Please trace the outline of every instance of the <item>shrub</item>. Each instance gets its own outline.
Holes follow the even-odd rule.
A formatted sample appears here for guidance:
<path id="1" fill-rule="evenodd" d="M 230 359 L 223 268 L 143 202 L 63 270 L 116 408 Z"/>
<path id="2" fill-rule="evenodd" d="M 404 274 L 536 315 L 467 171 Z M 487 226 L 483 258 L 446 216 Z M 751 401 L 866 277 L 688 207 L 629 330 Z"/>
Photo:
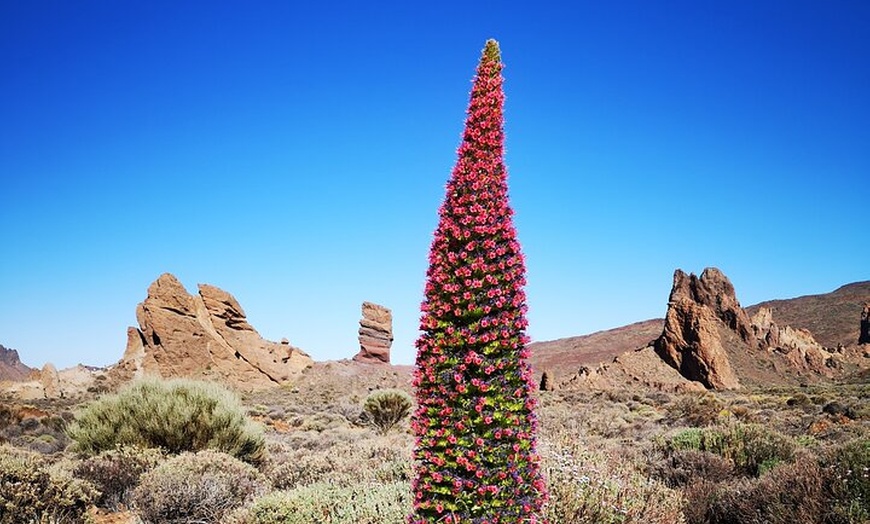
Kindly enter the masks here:
<path id="1" fill-rule="evenodd" d="M 683 421 L 692 426 L 707 426 L 716 422 L 719 418 L 720 414 L 725 407 L 724 403 L 716 396 L 711 393 L 698 394 L 692 393 L 688 393 L 678 397 L 673 403 L 667 405 L 668 418 L 674 422 L 679 421 Z"/>
<path id="2" fill-rule="evenodd" d="M 184 453 L 168 460 L 143 475 L 138 486 L 133 493 L 133 500 L 143 521 L 147 524 L 155 523 L 182 524 L 201 522 L 219 522 L 232 511 L 265 492 L 267 487 L 267 481 L 255 468 L 224 453 L 207 450 L 194 453 Z"/>
<path id="3" fill-rule="evenodd" d="M 837 518 L 835 522 L 858 523 L 870 522 L 870 439 L 862 438 L 840 445 L 830 452 L 826 464 L 831 474 L 828 481 L 828 490 L 832 498 L 832 512 Z"/>
<path id="4" fill-rule="evenodd" d="M 44 457 L 38 454 L 6 446 L 0 446 L 0 524 L 14 524 L 49 521 L 58 523 L 79 522 L 87 509 L 99 495 L 91 484 L 75 478 L 63 469 L 51 466 Z"/>
<path id="5" fill-rule="evenodd" d="M 265 444 L 261 429 L 248 419 L 237 397 L 227 390 L 215 384 L 188 380 L 166 380 L 148 379 L 136 383 L 114 395 L 107 395 L 89 405 L 79 413 L 67 431 L 75 443 L 75 450 L 89 455 L 114 449 L 120 445 L 128 445 L 146 448 L 159 448 L 173 454 L 206 449 L 220 450 L 250 463 L 259 463 L 264 457 Z"/>
<path id="6" fill-rule="evenodd" d="M 236 517 L 239 523 L 250 524 L 402 524 L 411 507 L 410 486 L 404 481 L 384 484 L 377 483 L 359 484 L 349 487 L 343 487 L 322 483 L 298 488 L 290 491 L 274 492 L 255 501 L 252 506 L 241 515 Z"/>
<path id="7" fill-rule="evenodd" d="M 734 477 L 734 465 L 732 461 L 710 452 L 690 449 L 674 451 L 658 464 L 653 465 L 652 471 L 654 476 L 670 487 L 675 488 L 682 487 L 699 480 L 704 480 L 712 482 L 720 482 L 728 480 Z"/>
<path id="8" fill-rule="evenodd" d="M 746 475 L 757 476 L 779 463 L 791 461 L 794 457 L 795 445 L 794 440 L 762 425 L 737 423 L 724 428 L 690 428 L 679 433 L 667 440 L 667 447 L 669 451 L 691 450 L 709 452 L 733 461 L 738 470 Z"/>
<path id="9" fill-rule="evenodd" d="M 405 419 L 411 411 L 413 401 L 410 395 L 402 390 L 394 389 L 378 390 L 371 393 L 365 400 L 363 408 L 367 419 L 381 434 L 386 434 Z"/>
<path id="10" fill-rule="evenodd" d="M 792 464 L 781 464 L 759 479 L 744 479 L 716 484 L 703 481 L 692 484 L 685 490 L 686 498 L 685 513 L 688 524 L 819 524 L 824 522 L 829 504 L 823 490 L 824 473 L 813 459 L 803 458 Z"/>
<path id="11" fill-rule="evenodd" d="M 414 515 L 408 521 L 414 524 L 441 522 L 451 519 L 464 522 L 532 522 L 539 517 L 545 497 L 536 448 L 535 389 L 528 360 L 524 261 L 516 235 L 507 193 L 507 174 L 504 158 L 502 64 L 498 42 L 490 39 L 485 45 L 473 85 L 463 138 L 431 246 L 414 379 L 418 403 L 411 427 L 417 437 Z"/>
<path id="12" fill-rule="evenodd" d="M 270 459 L 265 466 L 265 472 L 276 489 L 285 490 L 321 482 L 326 482 L 339 486 L 348 486 L 361 483 L 408 481 L 411 475 L 410 452 L 403 434 L 372 437 L 370 432 L 357 430 L 358 436 L 351 433 L 345 435 L 345 441 L 334 444 L 325 449 L 299 449 L 288 445 L 276 446 L 271 449 Z"/>
<path id="13" fill-rule="evenodd" d="M 63 450 L 70 443 L 64 431 L 66 423 L 62 417 L 49 415 L 36 407 L 28 406 L 23 406 L 4 405 L 0 410 L 0 443 L 7 442 L 15 447 L 27 449 L 45 454 L 55 453 Z"/>
<path id="14" fill-rule="evenodd" d="M 82 461 L 75 467 L 74 473 L 77 477 L 90 482 L 98 489 L 101 494 L 95 502 L 98 506 L 115 511 L 122 509 L 129 506 L 134 488 L 138 485 L 140 476 L 156 466 L 164 456 L 160 451 L 153 449 L 145 449 L 128 446 L 122 446 L 117 449 L 106 451 Z"/>
<path id="15" fill-rule="evenodd" d="M 588 451 L 557 448 L 546 453 L 544 462 L 548 479 L 548 489 L 549 499 L 546 505 L 546 520 L 553 523 L 584 523 L 607 524 L 626 523 L 677 524 L 683 522 L 682 509 L 682 499 L 680 493 L 645 477 L 628 462 L 616 457 L 593 453 Z"/>

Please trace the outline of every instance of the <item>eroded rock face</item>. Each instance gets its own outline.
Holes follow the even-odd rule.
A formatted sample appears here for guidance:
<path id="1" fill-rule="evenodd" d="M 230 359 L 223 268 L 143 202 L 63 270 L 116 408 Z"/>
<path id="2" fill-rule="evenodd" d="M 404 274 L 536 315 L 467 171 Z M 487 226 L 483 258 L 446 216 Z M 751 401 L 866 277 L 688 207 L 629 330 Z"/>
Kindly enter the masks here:
<path id="1" fill-rule="evenodd" d="M 392 326 L 392 315 L 391 310 L 383 306 L 369 302 L 362 302 L 362 317 L 360 321 L 359 334 L 360 351 L 354 356 L 352 360 L 363 362 L 390 363 L 390 350 L 393 339 Z"/>
<path id="2" fill-rule="evenodd" d="M 159 277 L 148 289 L 148 296 L 137 308 L 138 329 L 129 327 L 127 345 L 124 356 L 112 371 L 120 378 L 129 380 L 144 374 L 157 375 L 165 378 L 182 377 L 215 379 L 243 389 L 254 389 L 283 383 L 313 363 L 312 359 L 301 350 L 290 345 L 265 340 L 247 321 L 244 311 L 233 296 L 217 287 L 203 284 L 198 287 L 199 295 L 190 295 L 174 276 L 168 273 Z"/>
<path id="3" fill-rule="evenodd" d="M 832 368 L 836 365 L 832 353 L 816 341 L 812 333 L 805 329 L 798 329 L 787 326 L 780 327 L 774 320 L 772 310 L 767 307 L 761 307 L 751 319 L 753 332 L 757 338 L 761 347 L 785 356 L 786 360 L 797 370 L 803 370 L 812 371 L 819 374 L 830 376 Z"/>
<path id="4" fill-rule="evenodd" d="M 837 365 L 832 354 L 815 340 L 811 332 L 805 329 L 795 329 L 790 326 L 786 326 L 779 331 L 779 341 L 774 350 L 785 355 L 787 359 L 795 368 L 812 371 L 819 374 L 830 376 L 832 368 Z"/>
<path id="5" fill-rule="evenodd" d="M 870 303 L 864 304 L 861 320 L 859 339 L 858 344 L 870 344 Z"/>
<path id="6" fill-rule="evenodd" d="M 779 342 L 779 335 L 780 329 L 773 318 L 772 310 L 767 307 L 762 307 L 751 318 L 752 328 L 756 338 L 761 346 L 773 348 L 778 346 Z"/>
<path id="7" fill-rule="evenodd" d="M 687 275 L 679 269 L 675 271 L 663 333 L 654 343 L 655 352 L 667 363 L 689 380 L 699 382 L 706 387 L 716 389 L 734 389 L 741 386 L 721 342 L 720 328 L 732 329 L 744 340 L 756 340 L 749 319 L 737 300 L 732 283 L 716 268 L 707 268 L 699 278 L 694 275 Z"/>
<path id="8" fill-rule="evenodd" d="M 754 345 L 755 338 L 749 317 L 737 299 L 735 290 L 731 282 L 719 269 L 713 267 L 704 269 L 699 279 L 693 274 L 687 275 L 679 269 L 674 274 L 674 284 L 669 301 L 672 302 L 676 299 L 686 299 L 705 306 L 730 329 L 736 332 L 741 339 L 748 344 Z"/>
<path id="9" fill-rule="evenodd" d="M 0 345 L 0 381 L 6 380 L 11 381 L 19 381 L 26 380 L 33 370 L 21 362 L 17 351 Z"/>

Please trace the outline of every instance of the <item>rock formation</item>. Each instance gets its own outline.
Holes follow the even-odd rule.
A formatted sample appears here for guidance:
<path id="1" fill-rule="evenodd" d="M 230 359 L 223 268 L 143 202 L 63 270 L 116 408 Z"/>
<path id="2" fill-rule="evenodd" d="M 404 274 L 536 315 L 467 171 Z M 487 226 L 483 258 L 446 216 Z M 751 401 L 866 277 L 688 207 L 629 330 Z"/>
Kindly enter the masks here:
<path id="1" fill-rule="evenodd" d="M 777 347 L 779 344 L 779 337 L 780 329 L 777 324 L 773 319 L 772 309 L 766 307 L 761 307 L 751 318 L 751 323 L 754 334 L 760 345 L 764 347 Z"/>
<path id="2" fill-rule="evenodd" d="M 544 370 L 541 375 L 539 383 L 539 391 L 554 391 L 554 385 L 550 376 L 550 372 Z"/>
<path id="3" fill-rule="evenodd" d="M 688 299 L 698 304 L 705 306 L 730 329 L 735 332 L 747 344 L 753 345 L 755 338 L 749 317 L 737 299 L 735 290 L 731 282 L 719 269 L 712 267 L 704 270 L 699 278 L 693 274 L 687 275 L 680 270 L 676 270 L 674 277 L 674 284 L 669 301 L 673 301 L 675 297 L 679 299 Z"/>
<path id="4" fill-rule="evenodd" d="M 721 341 L 720 330 L 724 328 L 734 330 L 742 341 L 756 341 L 748 317 L 737 300 L 732 283 L 716 268 L 706 268 L 699 278 L 692 274 L 688 276 L 680 270 L 676 270 L 663 332 L 654 343 L 655 352 L 685 378 L 702 383 L 706 387 L 716 389 L 733 389 L 741 386 L 732 367 Z"/>
<path id="5" fill-rule="evenodd" d="M 6 348 L 0 344 L 0 381 L 18 381 L 25 380 L 33 370 L 20 361 L 18 352 L 14 349 Z"/>
<path id="6" fill-rule="evenodd" d="M 858 344 L 870 344 L 870 303 L 866 303 L 863 308 L 860 327 L 860 332 L 859 337 Z"/>
<path id="7" fill-rule="evenodd" d="M 103 369 L 79 365 L 58 371 L 52 363 L 46 363 L 41 370 L 32 370 L 27 379 L 15 382 L 8 382 L 0 390 L 5 395 L 22 400 L 73 398 L 80 397 L 90 391 L 97 391 L 100 385 L 105 383 L 107 377 Z"/>
<path id="8" fill-rule="evenodd" d="M 254 389 L 282 383 L 312 364 L 312 360 L 306 353 L 290 345 L 264 340 L 247 321 L 244 311 L 232 295 L 214 286 L 202 284 L 198 286 L 199 295 L 190 295 L 173 275 L 167 273 L 162 275 L 149 287 L 146 299 L 138 305 L 136 313 L 139 328 L 128 328 L 126 349 L 123 358 L 112 370 L 113 378 L 128 380 L 144 374 L 157 375 L 165 378 L 180 377 L 215 379 L 243 389 Z"/>
<path id="9" fill-rule="evenodd" d="M 361 362 L 390 363 L 390 350 L 393 339 L 392 326 L 392 314 L 390 309 L 370 302 L 363 302 L 361 309 L 362 313 L 359 330 L 359 338 L 360 350 L 352 359 Z"/>
<path id="10" fill-rule="evenodd" d="M 791 365 L 798 370 L 805 370 L 824 375 L 830 375 L 832 367 L 836 365 L 833 359 L 833 354 L 816 341 L 812 334 L 809 330 L 789 326 L 779 327 L 773 318 L 773 313 L 770 307 L 762 307 L 751 317 L 752 329 L 761 346 L 784 356 Z"/>

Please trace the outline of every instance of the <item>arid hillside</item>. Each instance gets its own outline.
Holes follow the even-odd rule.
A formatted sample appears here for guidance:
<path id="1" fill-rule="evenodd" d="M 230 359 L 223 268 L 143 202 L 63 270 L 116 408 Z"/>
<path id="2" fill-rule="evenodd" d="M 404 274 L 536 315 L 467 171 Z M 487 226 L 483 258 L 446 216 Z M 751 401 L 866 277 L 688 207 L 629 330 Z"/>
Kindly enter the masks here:
<path id="1" fill-rule="evenodd" d="M 771 308 L 775 320 L 780 324 L 809 330 L 818 342 L 827 347 L 835 348 L 839 344 L 846 345 L 855 345 L 858 341 L 860 325 L 859 321 L 864 303 L 870 302 L 870 280 L 845 285 L 829 293 L 804 296 L 790 299 L 765 301 L 747 308 L 747 312 L 751 315 L 763 307 Z"/>
<path id="2" fill-rule="evenodd" d="M 603 363 L 611 362 L 616 357 L 626 352 L 646 346 L 662 333 L 663 319 L 651 319 L 612 329 L 600 331 L 590 334 L 548 341 L 534 342 L 529 345 L 531 352 L 531 362 L 538 375 L 544 371 L 556 377 L 563 377 L 577 372 L 580 367 L 585 366 L 593 367 Z"/>

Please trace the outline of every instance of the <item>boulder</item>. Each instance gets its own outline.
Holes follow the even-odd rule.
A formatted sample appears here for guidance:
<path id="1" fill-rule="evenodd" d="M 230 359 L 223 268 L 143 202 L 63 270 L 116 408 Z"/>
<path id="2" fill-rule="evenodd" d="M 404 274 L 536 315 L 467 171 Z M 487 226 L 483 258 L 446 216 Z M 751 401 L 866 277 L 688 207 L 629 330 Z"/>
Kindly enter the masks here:
<path id="1" fill-rule="evenodd" d="M 251 390 L 284 383 L 314 362 L 301 350 L 290 345 L 266 340 L 248 323 L 243 308 L 233 296 L 220 288 L 204 284 L 198 285 L 198 295 L 190 295 L 176 277 L 167 273 L 162 275 L 149 287 L 146 299 L 138 305 L 136 313 L 139 328 L 129 328 L 124 356 L 112 370 L 114 377 L 129 380 L 145 374 L 167 378 L 186 377 L 217 380 L 242 389 Z"/>
<path id="2" fill-rule="evenodd" d="M 554 391 L 554 385 L 552 380 L 550 377 L 550 372 L 546 370 L 542 372 L 541 377 L 539 383 L 539 391 Z"/>
<path id="3" fill-rule="evenodd" d="M 64 395 L 61 387 L 59 374 L 55 366 L 50 363 L 46 363 L 40 372 L 40 380 L 44 393 L 45 398 L 53 399 L 60 398 Z"/>
<path id="4" fill-rule="evenodd" d="M 390 349 L 393 341 L 392 324 L 392 315 L 391 310 L 383 306 L 369 302 L 363 302 L 361 307 L 362 315 L 358 332 L 359 338 L 360 350 L 352 359 L 361 362 L 390 363 Z"/>
<path id="5" fill-rule="evenodd" d="M 831 376 L 831 370 L 835 366 L 834 355 L 815 340 L 814 336 L 808 329 L 794 328 L 788 325 L 781 327 L 774 321 L 772 310 L 768 307 L 762 307 L 751 317 L 752 329 L 759 342 L 760 346 L 783 356 L 792 367 L 802 371 L 810 371 L 822 375 Z"/>

